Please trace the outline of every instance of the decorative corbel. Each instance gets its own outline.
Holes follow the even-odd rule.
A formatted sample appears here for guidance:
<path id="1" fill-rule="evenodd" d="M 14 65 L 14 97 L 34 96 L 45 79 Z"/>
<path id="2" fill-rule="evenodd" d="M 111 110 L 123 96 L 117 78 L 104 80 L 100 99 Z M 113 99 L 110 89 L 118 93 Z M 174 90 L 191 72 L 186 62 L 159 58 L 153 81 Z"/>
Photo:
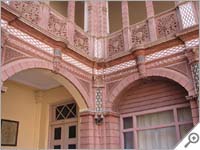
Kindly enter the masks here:
<path id="1" fill-rule="evenodd" d="M 189 64 L 191 64 L 195 62 L 199 61 L 199 47 L 192 47 L 194 48 L 190 48 L 186 49 L 186 50 L 185 54 L 189 62 Z"/>
<path id="2" fill-rule="evenodd" d="M 62 57 L 62 53 L 60 49 L 55 49 L 54 52 L 53 65 L 53 67 L 54 73 L 58 73 L 61 67 L 62 67 L 61 63 Z"/>
<path id="3" fill-rule="evenodd" d="M 142 50 L 140 51 L 139 51 L 135 53 L 136 55 L 136 61 L 139 74 L 141 78 L 145 77 L 146 75 L 146 71 L 145 58 L 144 51 Z"/>

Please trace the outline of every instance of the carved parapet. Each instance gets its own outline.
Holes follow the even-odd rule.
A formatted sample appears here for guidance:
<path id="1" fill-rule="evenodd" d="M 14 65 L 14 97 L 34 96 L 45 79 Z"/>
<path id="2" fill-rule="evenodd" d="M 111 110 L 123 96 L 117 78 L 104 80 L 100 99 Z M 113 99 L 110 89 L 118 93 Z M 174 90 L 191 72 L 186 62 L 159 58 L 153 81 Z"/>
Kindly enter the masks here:
<path id="1" fill-rule="evenodd" d="M 77 49 L 78 47 L 78 50 L 80 50 L 86 54 L 89 54 L 89 48 L 88 41 L 89 41 L 88 37 L 76 30 L 75 29 L 74 38 L 74 44 Z"/>
<path id="2" fill-rule="evenodd" d="M 150 36 L 147 22 L 143 22 L 139 24 L 137 24 L 135 25 L 130 28 L 131 32 L 132 46 L 132 47 L 136 47 L 140 45 L 144 44 L 150 40 Z"/>
<path id="3" fill-rule="evenodd" d="M 10 4 L 11 7 L 19 12 L 22 16 L 23 17 L 30 21 L 31 22 L 35 24 L 38 24 L 40 11 L 40 6 L 42 2 L 36 1 L 11 1 Z"/>
<path id="4" fill-rule="evenodd" d="M 124 44 L 123 33 L 121 32 L 117 33 L 115 33 L 111 35 L 108 39 L 108 56 L 112 56 L 123 51 L 124 51 Z"/>
<path id="5" fill-rule="evenodd" d="M 171 35 L 176 33 L 179 28 L 178 23 L 176 11 L 172 11 L 172 12 L 169 13 L 169 12 L 165 14 L 165 13 L 156 17 L 156 26 L 157 34 L 158 38 L 167 37 L 165 36 Z"/>
<path id="6" fill-rule="evenodd" d="M 60 18 L 52 12 L 51 11 L 48 23 L 48 31 L 57 36 L 57 37 L 61 37 L 62 38 L 67 39 L 67 24 L 64 20 Z"/>

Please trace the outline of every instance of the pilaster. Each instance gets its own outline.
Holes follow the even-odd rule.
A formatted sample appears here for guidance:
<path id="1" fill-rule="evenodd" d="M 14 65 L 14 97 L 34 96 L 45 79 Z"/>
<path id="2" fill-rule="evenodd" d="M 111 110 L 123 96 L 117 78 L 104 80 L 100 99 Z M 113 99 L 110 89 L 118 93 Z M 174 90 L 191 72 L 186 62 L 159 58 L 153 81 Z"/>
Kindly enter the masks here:
<path id="1" fill-rule="evenodd" d="M 69 1 L 68 4 L 68 13 L 67 11 L 69 21 L 68 26 L 68 39 L 70 44 L 71 42 L 71 45 L 74 45 L 74 35 L 75 31 L 74 33 L 75 28 L 74 30 L 75 22 L 75 1 Z"/>

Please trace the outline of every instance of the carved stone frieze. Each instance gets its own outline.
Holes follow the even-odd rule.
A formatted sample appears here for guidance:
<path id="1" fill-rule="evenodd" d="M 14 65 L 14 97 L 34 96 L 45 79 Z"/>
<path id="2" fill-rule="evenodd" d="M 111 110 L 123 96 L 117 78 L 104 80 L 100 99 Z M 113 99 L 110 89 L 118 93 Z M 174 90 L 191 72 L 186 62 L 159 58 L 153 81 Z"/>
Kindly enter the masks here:
<path id="1" fill-rule="evenodd" d="M 48 25 L 48 31 L 54 35 L 58 36 L 59 37 L 65 38 L 66 40 L 67 36 L 67 25 L 64 21 L 60 19 L 56 16 L 55 15 L 50 13 L 50 15 Z"/>
<path id="2" fill-rule="evenodd" d="M 158 38 L 164 37 L 169 35 L 171 34 L 175 34 L 177 32 L 178 28 L 178 23 L 176 13 L 175 11 L 171 13 L 163 16 L 161 16 L 158 18 L 156 18 L 156 22 L 157 32 Z"/>
<path id="3" fill-rule="evenodd" d="M 74 39 L 74 43 L 75 47 L 81 50 L 87 54 L 89 54 L 89 48 L 88 41 L 88 37 L 85 36 L 76 30 L 75 29 Z"/>
<path id="4" fill-rule="evenodd" d="M 111 37 L 108 41 L 108 55 L 111 56 L 120 52 L 124 51 L 124 47 L 123 34 L 121 33 L 113 37 Z"/>
<path id="5" fill-rule="evenodd" d="M 132 46 L 135 47 L 139 45 L 143 44 L 149 41 L 150 39 L 150 37 L 147 23 L 143 23 L 145 24 L 138 25 L 131 28 L 131 32 Z"/>

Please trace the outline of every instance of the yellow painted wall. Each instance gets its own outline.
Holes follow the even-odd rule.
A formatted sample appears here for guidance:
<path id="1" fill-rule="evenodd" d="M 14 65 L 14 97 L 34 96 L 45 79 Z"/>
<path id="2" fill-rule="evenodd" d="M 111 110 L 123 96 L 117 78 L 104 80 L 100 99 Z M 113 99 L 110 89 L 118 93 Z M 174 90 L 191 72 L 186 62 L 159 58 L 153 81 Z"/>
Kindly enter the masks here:
<path id="1" fill-rule="evenodd" d="M 48 148 L 48 142 L 49 120 L 49 106 L 54 103 L 63 102 L 70 100 L 72 100 L 72 97 L 67 90 L 63 87 L 59 87 L 52 89 L 40 92 L 39 96 L 36 97 L 35 92 L 39 90 L 11 81 L 7 81 L 3 85 L 9 88 L 6 93 L 2 94 L 2 118 L 7 119 L 19 121 L 18 143 L 16 148 Z"/>
<path id="2" fill-rule="evenodd" d="M 35 131 L 35 127 L 38 122 L 36 122 L 36 105 L 34 95 L 34 89 L 14 82 L 9 81 L 4 83 L 4 85 L 9 88 L 8 89 L 6 93 L 2 94 L 2 118 L 12 120 L 19 121 L 18 140 L 17 144 L 17 148 L 36 148 L 36 145 L 34 137 Z"/>

